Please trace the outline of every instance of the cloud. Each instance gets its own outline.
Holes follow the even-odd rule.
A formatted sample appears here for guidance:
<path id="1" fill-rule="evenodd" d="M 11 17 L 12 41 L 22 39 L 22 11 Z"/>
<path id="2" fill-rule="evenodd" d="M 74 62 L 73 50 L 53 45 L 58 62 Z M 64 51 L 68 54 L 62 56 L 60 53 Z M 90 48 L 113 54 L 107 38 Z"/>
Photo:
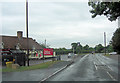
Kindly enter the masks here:
<path id="1" fill-rule="evenodd" d="M 90 8 L 87 3 L 88 2 L 36 2 L 30 2 L 29 5 L 29 37 L 33 37 L 32 38 L 37 40 L 37 42 L 44 42 L 45 39 L 47 39 L 47 43 L 52 47 L 64 47 L 68 48 L 72 47 L 70 46 L 72 42 L 80 42 L 84 45 L 87 44 L 91 46 L 95 46 L 96 44 L 103 43 L 103 34 L 105 31 L 108 35 L 107 34 L 107 39 L 109 42 L 112 36 L 112 33 L 116 30 L 117 26 L 117 22 L 112 22 L 108 21 L 106 17 L 102 16 L 98 16 L 92 20 L 91 15 L 89 12 Z M 10 2 L 12 3 L 2 3 L 2 16 L 3 18 L 2 22 L 3 34 L 8 35 L 16 35 L 16 31 L 20 30 L 24 31 L 24 36 L 26 36 L 25 33 L 26 30 L 25 25 L 25 3 L 15 3 Z"/>
<path id="2" fill-rule="evenodd" d="M 27 0 L 30 2 L 87 2 L 89 0 Z M 0 2 L 25 2 L 25 0 L 1 0 Z"/>

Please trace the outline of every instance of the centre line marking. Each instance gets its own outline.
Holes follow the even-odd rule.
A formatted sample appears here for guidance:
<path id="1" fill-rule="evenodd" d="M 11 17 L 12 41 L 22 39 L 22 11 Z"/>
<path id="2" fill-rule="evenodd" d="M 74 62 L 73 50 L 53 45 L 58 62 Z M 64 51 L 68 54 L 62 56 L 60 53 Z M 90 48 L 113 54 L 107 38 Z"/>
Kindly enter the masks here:
<path id="1" fill-rule="evenodd" d="M 97 71 L 97 67 L 94 61 L 95 68 Z"/>

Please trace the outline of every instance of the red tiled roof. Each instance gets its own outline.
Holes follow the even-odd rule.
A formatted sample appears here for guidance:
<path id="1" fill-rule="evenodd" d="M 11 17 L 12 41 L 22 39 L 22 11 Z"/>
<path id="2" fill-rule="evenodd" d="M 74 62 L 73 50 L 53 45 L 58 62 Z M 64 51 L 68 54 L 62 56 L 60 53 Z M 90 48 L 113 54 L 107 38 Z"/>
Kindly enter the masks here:
<path id="1" fill-rule="evenodd" d="M 20 50 L 21 49 L 27 49 L 27 38 L 23 37 L 19 38 L 16 36 L 0 36 L 0 41 L 2 39 L 3 44 L 4 42 L 4 48 L 15 49 L 16 49 L 17 44 L 19 43 Z M 43 48 L 39 45 L 41 44 L 39 44 L 31 38 L 29 38 L 29 49 L 33 49 L 33 47 L 36 49 L 41 49 Z"/>

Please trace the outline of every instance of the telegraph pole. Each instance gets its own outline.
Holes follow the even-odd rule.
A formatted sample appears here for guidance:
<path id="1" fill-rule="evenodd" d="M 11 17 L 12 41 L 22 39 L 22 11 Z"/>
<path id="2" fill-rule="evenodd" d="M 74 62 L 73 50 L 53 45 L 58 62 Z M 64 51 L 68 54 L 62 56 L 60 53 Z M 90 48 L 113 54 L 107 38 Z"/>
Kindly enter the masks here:
<path id="1" fill-rule="evenodd" d="M 47 48 L 46 43 L 46 38 L 45 41 L 45 48 Z"/>
<path id="2" fill-rule="evenodd" d="M 104 43 L 105 49 L 104 47 L 105 54 L 106 56 L 106 33 L 104 31 Z"/>
<path id="3" fill-rule="evenodd" d="M 26 0 L 26 29 L 27 41 L 27 64 L 29 67 L 29 45 L 28 32 L 28 0 Z"/>

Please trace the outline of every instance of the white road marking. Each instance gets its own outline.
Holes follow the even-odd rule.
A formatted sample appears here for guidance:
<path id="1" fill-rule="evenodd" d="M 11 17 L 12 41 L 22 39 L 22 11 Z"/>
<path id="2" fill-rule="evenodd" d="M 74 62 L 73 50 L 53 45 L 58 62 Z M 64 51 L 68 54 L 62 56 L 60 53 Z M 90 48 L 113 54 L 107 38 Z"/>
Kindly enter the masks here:
<path id="1" fill-rule="evenodd" d="M 117 81 L 117 80 L 113 78 L 113 77 L 108 71 L 107 73 L 110 77 L 112 80 Z"/>
<path id="2" fill-rule="evenodd" d="M 112 68 L 108 66 L 109 69 L 113 71 L 113 69 Z"/>
<path id="3" fill-rule="evenodd" d="M 55 72 L 47 77 L 41 80 L 42 81 L 44 81 L 56 74 L 67 67 L 67 65 L 65 66 L 59 70 Z"/>
<path id="4" fill-rule="evenodd" d="M 102 63 L 101 61 L 102 65 L 106 65 L 103 61 Z"/>
<path id="5" fill-rule="evenodd" d="M 114 71 L 112 68 L 107 65 L 107 66 L 110 70 Z M 100 61 L 103 65 L 106 65 L 104 62 Z M 105 56 L 104 55 L 104 57 L 105 57 Z"/>
<path id="6" fill-rule="evenodd" d="M 98 69 L 94 61 L 95 69 L 97 70 Z"/>

